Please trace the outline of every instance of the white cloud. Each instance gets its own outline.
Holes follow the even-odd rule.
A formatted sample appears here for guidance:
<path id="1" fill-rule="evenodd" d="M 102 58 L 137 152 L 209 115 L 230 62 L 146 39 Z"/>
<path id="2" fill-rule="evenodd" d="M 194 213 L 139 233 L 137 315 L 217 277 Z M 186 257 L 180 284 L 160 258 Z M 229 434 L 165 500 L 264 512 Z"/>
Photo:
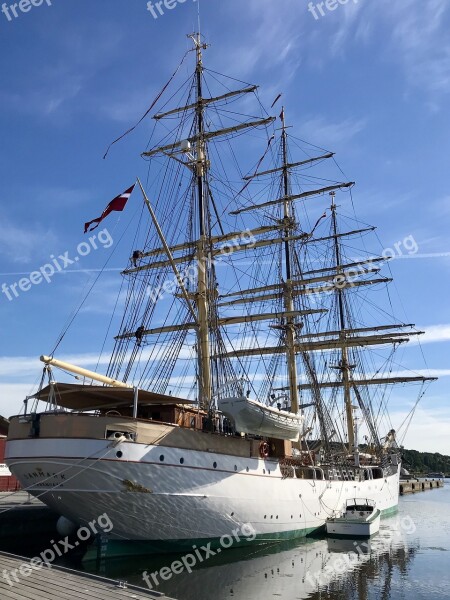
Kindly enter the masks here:
<path id="1" fill-rule="evenodd" d="M 21 383 L 19 384 L 0 384 L 0 399 L 1 397 L 0 412 L 1 416 L 8 418 L 12 416 L 20 413 L 23 407 L 23 402 L 25 398 L 35 392 L 34 386 L 29 383 Z"/>
<path id="2" fill-rule="evenodd" d="M 448 434 L 450 430 L 450 411 L 446 410 L 428 409 L 420 406 L 416 411 L 406 435 L 403 440 L 405 431 L 400 429 L 398 441 L 408 449 L 413 449 L 425 452 L 438 452 L 448 455 L 450 454 L 450 444 Z M 390 415 L 393 425 L 399 427 L 407 418 L 409 413 L 403 412 L 394 412 Z"/>
<path id="3" fill-rule="evenodd" d="M 424 326 L 423 328 L 419 327 L 418 330 L 425 331 L 425 335 L 419 336 L 419 340 L 421 344 L 427 343 L 431 343 L 444 342 L 450 341 L 450 324 L 442 324 L 440 325 L 436 325 Z"/>

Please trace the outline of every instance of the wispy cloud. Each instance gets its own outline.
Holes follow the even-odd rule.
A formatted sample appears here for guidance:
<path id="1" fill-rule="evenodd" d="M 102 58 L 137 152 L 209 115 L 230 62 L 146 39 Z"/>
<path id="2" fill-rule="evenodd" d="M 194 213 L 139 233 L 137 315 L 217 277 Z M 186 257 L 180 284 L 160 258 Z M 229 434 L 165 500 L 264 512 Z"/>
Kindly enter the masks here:
<path id="1" fill-rule="evenodd" d="M 429 0 L 425 3 L 418 0 L 405 0 L 401 3 L 395 3 L 388 0 L 384 0 L 382 8 L 386 17 L 393 27 L 392 32 L 392 43 L 399 51 L 396 56 L 404 66 L 410 83 L 421 86 L 432 92 L 450 92 L 450 42 L 448 36 L 448 26 L 449 4 L 440 0 Z"/>
<path id="2" fill-rule="evenodd" d="M 83 93 L 99 71 L 112 63 L 119 55 L 123 40 L 124 32 L 105 22 L 86 25 L 83 32 L 74 27 L 61 27 L 61 35 L 55 35 L 53 39 L 55 49 L 52 61 L 42 62 L 38 71 L 34 67 L 34 63 L 30 61 L 30 70 L 18 82 L 13 92 L 3 90 L 0 94 L 0 100 L 9 110 L 23 114 L 38 115 L 44 118 L 59 116 L 66 120 L 70 112 L 69 107 L 73 110 L 97 111 L 97 104 L 93 102 L 86 102 L 86 97 L 92 100 L 89 94 Z M 83 104 L 73 102 L 81 98 Z"/>
<path id="3" fill-rule="evenodd" d="M 268 65 L 272 68 L 278 66 L 278 76 L 280 80 L 290 79 L 294 76 L 302 61 L 301 55 L 298 51 L 301 35 L 302 26 L 298 19 L 293 19 L 292 14 L 298 15 L 299 7 L 297 0 L 284 0 L 283 4 L 262 0 L 247 0 L 237 13 L 240 19 L 249 23 L 248 36 L 239 39 L 239 43 L 234 40 L 230 41 L 229 48 L 221 48 L 222 71 L 227 74 L 233 64 L 233 70 L 242 76 L 249 76 L 258 68 Z M 231 13 L 236 15 L 236 7 L 231 3 L 223 3 L 221 10 L 227 13 L 228 19 Z"/>
<path id="4" fill-rule="evenodd" d="M 25 264 L 29 263 L 38 256 L 42 256 L 43 239 L 48 244 L 56 246 L 58 239 L 56 235 L 49 229 L 37 224 L 33 226 L 21 224 L 16 224 L 4 216 L 0 221 L 0 254 L 2 254 L 14 263 Z"/>
<path id="5" fill-rule="evenodd" d="M 307 139 L 312 143 L 317 143 L 319 146 L 325 139 L 328 147 L 334 147 L 348 142 L 365 129 L 366 125 L 366 121 L 361 119 L 346 119 L 340 122 L 329 122 L 323 117 L 313 117 L 303 122 L 301 128 L 301 133 L 303 137 Z"/>
<path id="6" fill-rule="evenodd" d="M 450 93 L 450 41 L 448 37 L 449 15 L 450 5 L 440 0 L 404 0 L 400 3 L 389 0 L 378 0 L 374 2 L 349 3 L 344 10 L 328 15 L 327 27 L 334 30 L 329 47 L 330 55 L 344 54 L 353 43 L 377 43 L 382 35 L 383 41 L 381 55 L 386 61 L 401 66 L 409 83 L 414 87 L 421 86 L 426 92 L 437 93 Z"/>

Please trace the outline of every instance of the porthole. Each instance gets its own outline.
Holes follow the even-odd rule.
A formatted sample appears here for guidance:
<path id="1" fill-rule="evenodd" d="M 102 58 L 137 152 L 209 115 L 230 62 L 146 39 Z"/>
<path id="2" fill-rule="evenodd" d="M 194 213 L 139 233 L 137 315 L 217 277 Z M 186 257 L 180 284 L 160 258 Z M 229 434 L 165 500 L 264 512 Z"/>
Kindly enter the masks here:
<path id="1" fill-rule="evenodd" d="M 263 470 L 263 474 L 267 473 L 266 472 L 264 468 Z"/>
<path id="2" fill-rule="evenodd" d="M 278 519 L 278 515 L 277 514 L 276 519 Z"/>
<path id="3" fill-rule="evenodd" d="M 234 516 L 234 512 L 232 512 L 230 516 L 233 517 Z"/>
<path id="4" fill-rule="evenodd" d="M 234 465 L 234 470 L 236 473 L 238 469 L 237 465 Z"/>
<path id="5" fill-rule="evenodd" d="M 121 458 L 123 456 L 123 452 L 121 451 L 117 451 L 116 453 L 116 457 L 119 458 Z"/>
<path id="6" fill-rule="evenodd" d="M 159 460 L 161 461 L 159 462 L 164 462 L 164 455 L 160 455 Z"/>
<path id="7" fill-rule="evenodd" d="M 184 464 L 184 458 L 180 458 L 180 464 Z"/>
<path id="8" fill-rule="evenodd" d="M 249 470 L 249 467 L 246 467 L 246 471 L 248 474 Z"/>
<path id="9" fill-rule="evenodd" d="M 264 519 L 268 518 L 267 517 L 267 515 L 264 515 Z"/>
<path id="10" fill-rule="evenodd" d="M 217 467 L 217 462 L 214 462 L 213 465 L 214 469 L 218 468 Z"/>

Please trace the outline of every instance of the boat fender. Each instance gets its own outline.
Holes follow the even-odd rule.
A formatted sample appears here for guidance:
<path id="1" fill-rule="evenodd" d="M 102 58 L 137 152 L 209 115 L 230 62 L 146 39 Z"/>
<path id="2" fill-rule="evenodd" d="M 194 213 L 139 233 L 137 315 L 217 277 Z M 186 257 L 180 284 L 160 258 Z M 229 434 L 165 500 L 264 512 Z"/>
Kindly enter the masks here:
<path id="1" fill-rule="evenodd" d="M 267 458 L 269 455 L 269 447 L 268 443 L 263 441 L 263 442 L 260 443 L 259 451 L 261 458 Z"/>
<path id="2" fill-rule="evenodd" d="M 77 525 L 65 517 L 64 516 L 60 516 L 57 522 L 56 527 L 58 533 L 62 536 L 68 536 L 74 533 L 77 528 Z"/>

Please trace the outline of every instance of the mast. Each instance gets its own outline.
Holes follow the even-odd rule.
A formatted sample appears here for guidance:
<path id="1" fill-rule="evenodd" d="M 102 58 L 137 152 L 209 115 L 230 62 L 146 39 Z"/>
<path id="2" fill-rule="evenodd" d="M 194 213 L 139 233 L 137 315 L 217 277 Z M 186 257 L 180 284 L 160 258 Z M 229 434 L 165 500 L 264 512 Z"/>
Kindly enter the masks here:
<path id="1" fill-rule="evenodd" d="M 202 77 L 203 73 L 202 52 L 207 46 L 201 42 L 201 37 L 199 32 L 196 37 L 191 35 L 196 47 L 197 62 L 196 69 L 197 95 L 196 102 L 197 124 L 198 131 L 197 138 L 195 175 L 196 179 L 198 200 L 199 228 L 200 235 L 197 247 L 197 255 L 198 277 L 196 300 L 198 309 L 198 316 L 199 326 L 197 332 L 197 340 L 199 363 L 199 403 L 202 408 L 208 408 L 212 399 L 210 353 L 209 326 L 208 328 L 209 316 L 208 265 L 208 254 L 206 230 L 205 201 L 205 180 L 207 168 L 204 133 L 204 109 L 202 89 Z"/>
<path id="2" fill-rule="evenodd" d="M 291 404 L 291 412 L 297 413 L 299 409 L 298 392 L 298 377 L 296 361 L 296 330 L 295 319 L 290 316 L 286 322 L 286 351 L 288 368 L 289 384 L 289 389 Z M 284 203 L 284 221 L 289 224 L 291 220 L 291 209 L 289 200 L 290 192 L 290 186 L 288 160 L 287 145 L 287 137 L 284 106 L 281 113 L 282 127 L 283 181 Z M 290 239 L 291 233 L 288 226 L 283 232 L 284 242 L 286 282 L 284 292 L 284 306 L 287 313 L 294 313 L 294 308 L 292 276 L 292 266 L 290 244 Z"/>
<path id="3" fill-rule="evenodd" d="M 339 336 L 342 342 L 341 349 L 341 358 L 339 366 L 337 368 L 341 370 L 344 393 L 344 400 L 346 415 L 349 451 L 353 453 L 355 441 L 354 422 L 351 395 L 351 366 L 348 360 L 348 349 L 346 343 L 346 331 L 347 327 L 344 304 L 344 293 L 341 286 L 337 286 L 337 295 L 340 331 Z M 342 264 L 340 244 L 338 238 L 335 196 L 335 192 L 331 192 L 330 195 L 332 199 L 331 209 L 332 213 L 332 224 L 334 237 L 335 255 L 336 260 L 337 276 L 342 276 Z"/>

